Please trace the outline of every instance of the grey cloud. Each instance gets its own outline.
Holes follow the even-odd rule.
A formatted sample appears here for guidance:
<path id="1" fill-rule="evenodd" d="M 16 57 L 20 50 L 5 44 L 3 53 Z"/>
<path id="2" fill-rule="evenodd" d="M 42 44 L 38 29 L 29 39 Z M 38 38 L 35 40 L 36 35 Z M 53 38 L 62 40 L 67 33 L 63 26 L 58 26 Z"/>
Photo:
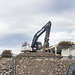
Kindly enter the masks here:
<path id="1" fill-rule="evenodd" d="M 54 6 L 54 8 L 57 12 L 61 12 L 72 9 L 75 9 L 75 3 L 74 5 L 75 1 L 73 0 L 60 0 L 62 1 L 58 0 L 57 1 Z"/>
<path id="2" fill-rule="evenodd" d="M 40 12 L 50 14 L 54 13 L 55 14 L 59 14 L 63 13 L 67 11 L 68 13 L 73 10 L 75 10 L 75 1 L 73 0 L 55 0 L 51 1 L 53 0 L 48 0 L 45 4 L 41 5 L 38 6 L 38 7 L 40 11 L 38 12 L 42 13 Z"/>
<path id="3" fill-rule="evenodd" d="M 10 35 L 2 39 L 0 39 L 0 46 L 9 47 L 13 47 L 11 46 L 15 47 L 13 46 L 17 47 L 15 46 L 18 45 L 20 44 L 20 46 L 22 42 L 26 41 L 30 42 L 28 41 L 31 41 L 31 37 L 30 39 L 29 35 L 25 34 L 21 35 L 23 34 L 13 34 L 15 35 Z M 3 42 L 3 40 L 4 40 L 4 41 Z"/>

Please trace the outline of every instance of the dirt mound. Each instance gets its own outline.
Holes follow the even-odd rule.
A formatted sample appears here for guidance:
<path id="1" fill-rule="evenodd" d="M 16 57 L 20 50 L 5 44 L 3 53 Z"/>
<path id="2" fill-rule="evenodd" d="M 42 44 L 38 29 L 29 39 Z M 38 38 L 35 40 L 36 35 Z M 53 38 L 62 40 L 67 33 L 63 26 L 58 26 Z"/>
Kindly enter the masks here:
<path id="1" fill-rule="evenodd" d="M 66 75 L 68 70 L 69 65 L 72 61 L 73 62 L 75 63 L 75 59 L 64 59 L 62 58 L 60 59 L 52 57 L 37 57 L 40 56 L 55 56 L 55 55 L 51 53 L 52 54 L 45 52 L 35 52 L 33 53 L 23 53 L 19 54 L 24 56 L 18 56 L 16 60 L 17 62 L 16 61 L 16 66 L 17 72 L 16 70 L 17 75 Z M 35 57 L 31 57 L 32 56 L 37 56 Z M 30 57 L 26 57 L 29 56 L 30 56 Z"/>

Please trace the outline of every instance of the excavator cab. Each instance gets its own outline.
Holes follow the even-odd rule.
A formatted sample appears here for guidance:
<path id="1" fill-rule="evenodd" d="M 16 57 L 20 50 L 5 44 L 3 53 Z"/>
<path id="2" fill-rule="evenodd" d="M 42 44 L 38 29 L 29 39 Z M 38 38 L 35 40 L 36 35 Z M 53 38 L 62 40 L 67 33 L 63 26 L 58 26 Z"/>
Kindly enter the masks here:
<path id="1" fill-rule="evenodd" d="M 42 43 L 40 42 L 36 42 L 34 48 L 33 46 L 33 51 L 41 50 L 42 48 Z"/>
<path id="2" fill-rule="evenodd" d="M 36 46 L 37 50 L 41 50 L 42 48 L 42 43 L 40 42 L 36 42 Z"/>

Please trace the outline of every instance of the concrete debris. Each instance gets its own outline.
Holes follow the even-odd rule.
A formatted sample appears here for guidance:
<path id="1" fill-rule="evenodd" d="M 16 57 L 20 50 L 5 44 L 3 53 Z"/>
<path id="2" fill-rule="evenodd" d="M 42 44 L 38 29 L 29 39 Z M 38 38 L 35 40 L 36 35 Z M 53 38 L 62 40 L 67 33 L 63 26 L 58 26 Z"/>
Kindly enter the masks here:
<path id="1" fill-rule="evenodd" d="M 12 75 L 12 58 L 1 58 L 0 61 L 0 75 Z"/>

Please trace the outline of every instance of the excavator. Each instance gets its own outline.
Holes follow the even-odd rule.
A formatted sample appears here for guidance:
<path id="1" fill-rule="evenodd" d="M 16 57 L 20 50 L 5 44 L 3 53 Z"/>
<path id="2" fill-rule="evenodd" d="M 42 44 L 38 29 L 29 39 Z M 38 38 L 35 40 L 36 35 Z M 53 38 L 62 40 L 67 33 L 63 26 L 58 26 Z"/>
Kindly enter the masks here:
<path id="1" fill-rule="evenodd" d="M 37 41 L 40 36 L 45 32 L 47 32 L 45 34 L 44 45 L 44 49 L 48 48 L 47 49 L 49 48 L 49 39 L 51 27 L 51 21 L 50 21 L 40 29 L 34 36 L 32 42 L 31 47 L 27 45 L 29 44 L 25 42 L 25 44 L 24 42 L 22 46 L 24 49 L 20 51 L 22 52 L 29 51 L 33 51 L 34 52 L 38 50 L 41 50 L 42 48 L 42 43 Z"/>

